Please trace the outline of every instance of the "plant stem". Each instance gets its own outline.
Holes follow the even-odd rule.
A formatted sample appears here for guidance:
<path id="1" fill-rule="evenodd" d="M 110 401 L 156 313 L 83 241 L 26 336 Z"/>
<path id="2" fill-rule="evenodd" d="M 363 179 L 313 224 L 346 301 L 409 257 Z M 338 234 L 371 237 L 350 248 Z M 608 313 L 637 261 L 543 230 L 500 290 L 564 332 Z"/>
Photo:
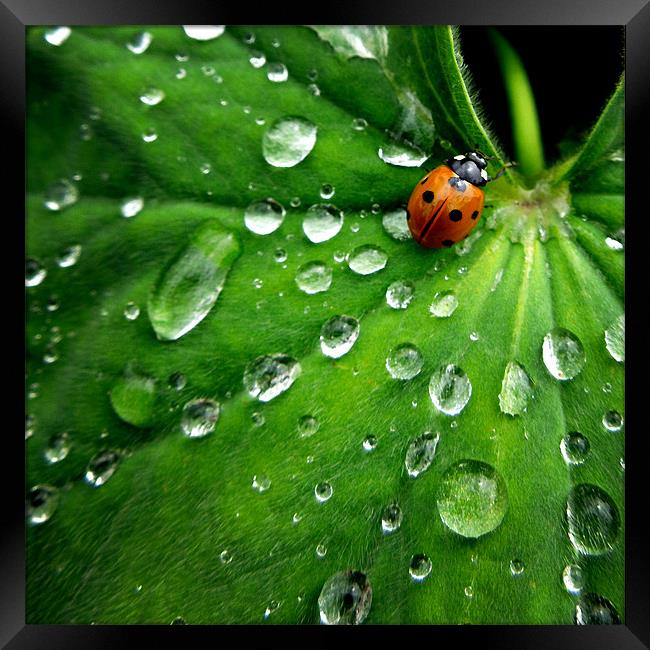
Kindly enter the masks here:
<path id="1" fill-rule="evenodd" d="M 515 150 L 515 158 L 522 176 L 530 178 L 542 172 L 545 166 L 542 140 L 535 100 L 529 80 L 520 57 L 504 37 L 493 28 L 489 32 L 502 72 L 512 120 L 513 137 Z"/>

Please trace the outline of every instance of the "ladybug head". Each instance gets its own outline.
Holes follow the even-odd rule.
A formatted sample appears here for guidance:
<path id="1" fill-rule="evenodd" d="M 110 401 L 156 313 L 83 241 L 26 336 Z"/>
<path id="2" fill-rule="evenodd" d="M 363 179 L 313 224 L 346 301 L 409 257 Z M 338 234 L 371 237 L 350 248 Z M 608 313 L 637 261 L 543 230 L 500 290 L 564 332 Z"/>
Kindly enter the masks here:
<path id="1" fill-rule="evenodd" d="M 460 178 L 476 186 L 485 186 L 490 179 L 486 171 L 487 163 L 487 157 L 478 151 L 471 151 L 465 154 L 459 154 L 447 160 L 446 163 Z"/>

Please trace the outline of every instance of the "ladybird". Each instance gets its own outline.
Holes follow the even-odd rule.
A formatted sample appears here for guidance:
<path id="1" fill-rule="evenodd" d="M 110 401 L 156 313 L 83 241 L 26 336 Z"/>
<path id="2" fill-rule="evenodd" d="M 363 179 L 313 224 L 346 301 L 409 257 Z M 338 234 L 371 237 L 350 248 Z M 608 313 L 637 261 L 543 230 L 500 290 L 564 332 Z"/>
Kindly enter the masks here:
<path id="1" fill-rule="evenodd" d="M 486 170 L 488 157 L 478 151 L 472 151 L 465 154 L 460 154 L 449 159 L 443 164 L 431 171 L 417 184 L 410 197 L 407 207 L 407 222 L 414 239 L 421 245 L 427 248 L 436 248 L 449 247 L 466 238 L 479 221 L 484 204 L 484 192 L 481 188 L 501 175 L 505 169 L 515 163 L 507 163 L 493 179 L 489 177 Z"/>

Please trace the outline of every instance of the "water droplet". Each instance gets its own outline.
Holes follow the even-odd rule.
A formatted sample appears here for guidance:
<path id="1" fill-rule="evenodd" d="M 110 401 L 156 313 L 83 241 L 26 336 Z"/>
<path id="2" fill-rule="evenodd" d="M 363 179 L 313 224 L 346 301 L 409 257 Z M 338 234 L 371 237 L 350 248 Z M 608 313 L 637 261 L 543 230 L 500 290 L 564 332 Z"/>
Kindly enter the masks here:
<path id="1" fill-rule="evenodd" d="M 220 36 L 224 33 L 225 27 L 224 25 L 183 25 L 183 29 L 188 37 L 200 41 L 205 41 L 214 39 Z"/>
<path id="2" fill-rule="evenodd" d="M 145 90 L 140 96 L 140 101 L 144 104 L 148 106 L 154 106 L 159 104 L 163 101 L 165 97 L 165 93 L 160 89 L 151 87 Z"/>
<path id="3" fill-rule="evenodd" d="M 150 32 L 145 31 L 136 35 L 131 42 L 127 43 L 126 47 L 134 54 L 139 55 L 145 52 L 151 44 L 153 37 Z"/>
<path id="4" fill-rule="evenodd" d="M 465 596 L 470 599 L 473 598 L 474 592 L 473 587 L 470 585 L 469 585 L 465 587 L 464 592 Z"/>
<path id="5" fill-rule="evenodd" d="M 301 371 L 301 366 L 298 361 L 288 355 L 280 354 L 270 354 L 258 357 L 247 365 L 244 374 L 244 385 L 250 396 L 256 398 L 262 402 L 267 402 L 284 392 L 294 383 Z"/>
<path id="6" fill-rule="evenodd" d="M 80 136 L 83 141 L 88 141 L 92 139 L 94 132 L 90 124 L 82 123 L 79 128 Z M 78 177 L 79 179 L 82 177 Z"/>
<path id="7" fill-rule="evenodd" d="M 320 559 L 324 558 L 326 555 L 328 550 L 326 545 L 322 542 L 316 546 L 316 556 Z"/>
<path id="8" fill-rule="evenodd" d="M 513 559 L 510 563 L 510 571 L 513 576 L 519 576 L 523 574 L 525 570 L 525 565 L 521 560 L 517 559 Z"/>
<path id="9" fill-rule="evenodd" d="M 576 604 L 575 621 L 576 625 L 617 625 L 621 623 L 620 617 L 613 604 L 607 599 L 599 595 L 592 593 L 587 593 L 580 597 Z"/>
<path id="10" fill-rule="evenodd" d="M 476 332 L 471 332 L 469 336 L 470 340 L 474 342 L 478 341 L 479 339 L 480 338 L 478 333 Z"/>
<path id="11" fill-rule="evenodd" d="M 457 366 L 450 364 L 438 369 L 432 376 L 429 385 L 429 393 L 433 403 L 439 411 L 448 415 L 456 415 L 464 409 L 471 396 L 472 390 L 471 382 L 464 371 Z"/>
<path id="12" fill-rule="evenodd" d="M 298 197 L 292 197 L 290 201 L 290 206 L 294 208 L 296 208 L 300 206 L 301 204 L 301 199 Z"/>
<path id="13" fill-rule="evenodd" d="M 491 289 L 491 293 L 495 291 L 502 280 L 504 271 L 501 268 L 495 275 Z"/>
<path id="14" fill-rule="evenodd" d="M 272 600 L 268 605 L 265 610 L 264 615 L 264 619 L 268 619 L 272 613 L 276 611 L 281 605 L 282 604 L 278 601 Z"/>
<path id="15" fill-rule="evenodd" d="M 602 420 L 603 425 L 607 430 L 612 432 L 616 432 L 620 431 L 623 425 L 623 418 L 618 412 L 614 410 L 610 410 L 605 413 Z"/>
<path id="16" fill-rule="evenodd" d="M 475 460 L 462 460 L 449 467 L 443 475 L 437 497 L 438 510 L 443 523 L 451 530 L 464 537 L 477 538 L 493 531 L 501 524 L 508 506 L 508 496 L 505 482 L 493 467 L 483 462 Z"/>
<path id="17" fill-rule="evenodd" d="M 400 528 L 402 522 L 403 516 L 402 510 L 398 504 L 394 503 L 385 507 L 382 514 L 381 526 L 384 534 L 389 534 L 396 531 Z"/>
<path id="18" fill-rule="evenodd" d="M 325 481 L 317 484 L 314 489 L 314 492 L 317 502 L 322 503 L 326 502 L 332 497 L 333 493 L 333 489 L 330 483 Z"/>
<path id="19" fill-rule="evenodd" d="M 412 556 L 409 567 L 409 573 L 414 582 L 421 582 L 430 575 L 432 568 L 432 562 L 428 556 L 424 554 L 416 554 Z"/>
<path id="20" fill-rule="evenodd" d="M 94 456 L 90 461 L 87 467 L 84 478 L 86 482 L 92 487 L 99 487 L 105 484 L 115 472 L 120 458 L 116 451 L 109 450 L 105 450 Z"/>
<path id="21" fill-rule="evenodd" d="M 285 168 L 295 166 L 307 157 L 314 147 L 317 139 L 317 128 L 313 123 L 302 117 L 286 117 L 278 120 L 264 133 L 262 146 L 264 159 L 272 166 Z"/>
<path id="22" fill-rule="evenodd" d="M 388 143 L 378 149 L 378 157 L 387 164 L 404 167 L 419 167 L 422 163 L 426 161 L 429 155 L 415 147 L 411 147 L 401 143 Z"/>
<path id="23" fill-rule="evenodd" d="M 186 78 L 187 74 L 187 70 L 186 69 L 181 67 L 177 71 L 175 75 L 176 79 L 182 79 Z M 149 141 L 153 141 L 145 139 L 145 142 Z"/>
<path id="24" fill-rule="evenodd" d="M 258 289 L 262 288 L 263 284 L 263 280 L 259 278 L 254 278 L 252 283 L 255 288 Z"/>
<path id="25" fill-rule="evenodd" d="M 616 239 L 611 237 L 606 237 L 605 242 L 605 243 L 609 249 L 618 251 L 624 249 L 624 244 Z"/>
<path id="26" fill-rule="evenodd" d="M 311 206 L 306 213 L 302 225 L 303 231 L 309 240 L 314 243 L 320 243 L 329 240 L 339 233 L 343 224 L 343 213 L 336 206 L 329 204 L 317 204 Z"/>
<path id="27" fill-rule="evenodd" d="M 582 371 L 586 361 L 585 353 L 582 344 L 576 335 L 563 328 L 555 328 L 544 336 L 542 351 L 544 362 L 550 374 L 555 378 L 562 381 L 572 379 Z"/>
<path id="28" fill-rule="evenodd" d="M 71 447 L 70 437 L 67 432 L 61 432 L 50 437 L 47 447 L 44 452 L 44 457 L 49 464 L 54 464 L 59 462 L 66 458 Z"/>
<path id="29" fill-rule="evenodd" d="M 46 302 L 45 307 L 48 312 L 52 312 L 56 311 L 60 308 L 60 304 L 57 296 L 51 296 Z M 59 337 L 57 341 L 53 337 L 52 343 L 58 342 L 62 339 Z"/>
<path id="30" fill-rule="evenodd" d="M 306 87 L 310 93 L 315 96 L 320 96 L 321 92 L 319 87 L 315 84 L 310 84 Z"/>
<path id="31" fill-rule="evenodd" d="M 45 41 L 54 46 L 59 46 L 63 44 L 69 37 L 71 33 L 70 27 L 66 26 L 59 26 L 49 30 L 45 32 L 44 37 Z"/>
<path id="32" fill-rule="evenodd" d="M 297 512 L 295 512 L 292 517 L 292 522 L 294 525 L 298 523 L 302 520 L 303 516 L 303 515 Z"/>
<path id="33" fill-rule="evenodd" d="M 386 291 L 386 301 L 389 306 L 394 309 L 406 309 L 413 299 L 415 290 L 415 285 L 409 281 L 398 280 L 389 285 Z"/>
<path id="34" fill-rule="evenodd" d="M 158 135 L 156 132 L 153 128 L 149 128 L 142 134 L 142 138 L 145 143 L 149 143 L 154 141 L 158 139 Z"/>
<path id="35" fill-rule="evenodd" d="M 259 476 L 255 475 L 253 477 L 251 486 L 253 490 L 257 491 L 258 493 L 262 493 L 266 491 L 270 488 L 271 484 L 271 480 L 266 476 Z"/>
<path id="36" fill-rule="evenodd" d="M 335 189 L 333 185 L 325 183 L 321 185 L 320 194 L 321 198 L 325 199 L 329 199 L 333 197 L 335 193 Z"/>
<path id="37" fill-rule="evenodd" d="M 568 593 L 575 595 L 579 594 L 584 587 L 584 575 L 582 569 L 577 565 L 567 565 L 564 569 L 562 575 L 563 583 Z"/>
<path id="38" fill-rule="evenodd" d="M 624 362 L 625 358 L 625 315 L 620 315 L 604 332 L 606 347 L 611 356 L 618 362 Z"/>
<path id="39" fill-rule="evenodd" d="M 140 309 L 138 305 L 133 302 L 129 302 L 125 307 L 124 312 L 123 312 L 126 319 L 131 321 L 135 320 L 139 317 L 140 313 Z"/>
<path id="40" fill-rule="evenodd" d="M 258 69 L 265 65 L 266 61 L 266 57 L 264 53 L 260 51 L 254 50 L 249 54 L 249 62 L 254 68 Z"/>
<path id="41" fill-rule="evenodd" d="M 325 322 L 321 329 L 320 338 L 321 349 L 324 355 L 333 358 L 339 358 L 348 353 L 359 337 L 360 329 L 359 321 L 351 316 L 337 315 Z"/>
<path id="42" fill-rule="evenodd" d="M 283 63 L 275 62 L 271 62 L 268 66 L 267 73 L 267 77 L 270 81 L 278 83 L 286 81 L 288 78 L 288 71 L 286 67 Z"/>
<path id="43" fill-rule="evenodd" d="M 393 379 L 404 380 L 410 380 L 419 374 L 423 366 L 424 361 L 423 356 L 419 349 L 414 345 L 410 343 L 403 343 L 391 350 L 386 360 L 386 368 Z"/>
<path id="44" fill-rule="evenodd" d="M 429 308 L 430 313 L 435 316 L 441 318 L 446 318 L 451 316 L 458 306 L 458 299 L 452 290 L 437 292 Z"/>
<path id="45" fill-rule="evenodd" d="M 181 372 L 178 371 L 171 374 L 168 380 L 168 384 L 170 388 L 177 391 L 181 391 L 186 385 L 187 381 L 186 376 Z"/>
<path id="46" fill-rule="evenodd" d="M 364 440 L 362 444 L 363 448 L 366 452 L 370 452 L 375 450 L 377 446 L 377 440 L 376 436 L 371 434 L 367 436 Z"/>
<path id="47" fill-rule="evenodd" d="M 179 617 L 175 617 L 171 622 L 170 625 L 186 625 L 186 621 L 182 617 L 178 616 Z"/>
<path id="48" fill-rule="evenodd" d="M 367 617 L 371 608 L 372 596 L 372 589 L 366 575 L 359 571 L 346 571 L 335 574 L 326 581 L 319 596 L 318 601 L 321 623 L 329 625 L 350 624 L 361 624 Z"/>
<path id="49" fill-rule="evenodd" d="M 267 235 L 277 230 L 283 222 L 286 212 L 285 208 L 279 203 L 270 197 L 262 201 L 257 201 L 250 204 L 246 209 L 244 215 L 244 221 L 247 228 L 252 232 L 259 235 Z"/>
<path id="50" fill-rule="evenodd" d="M 77 202 L 79 197 L 79 192 L 76 186 L 70 181 L 66 179 L 61 179 L 48 187 L 45 195 L 44 206 L 51 211 L 60 211 Z"/>
<path id="51" fill-rule="evenodd" d="M 501 391 L 498 396 L 500 409 L 503 413 L 514 416 L 520 415 L 526 411 L 528 403 L 533 393 L 533 386 L 530 378 L 524 369 L 519 363 L 511 361 L 507 364 L 502 382 Z"/>
<path id="52" fill-rule="evenodd" d="M 34 287 L 40 285 L 46 276 L 47 272 L 40 262 L 31 258 L 27 258 L 25 262 L 25 287 Z"/>
<path id="53" fill-rule="evenodd" d="M 215 70 L 213 66 L 209 65 L 205 65 L 201 66 L 201 70 L 205 76 L 212 76 L 215 74 Z"/>
<path id="54" fill-rule="evenodd" d="M 382 220 L 383 227 L 387 234 L 395 240 L 400 241 L 405 241 L 411 239 L 412 237 L 407 220 L 407 211 L 401 208 L 384 213 Z"/>
<path id="55" fill-rule="evenodd" d="M 584 555 L 602 555 L 612 549 L 620 528 L 620 518 L 618 509 L 610 496 L 597 486 L 589 484 L 580 484 L 572 488 L 567 500 L 566 511 L 569 538 L 577 551 Z"/>
<path id="56" fill-rule="evenodd" d="M 368 122 L 363 118 L 354 118 L 352 122 L 352 128 L 357 131 L 363 131 L 367 128 L 368 124 Z"/>
<path id="57" fill-rule="evenodd" d="M 405 458 L 405 466 L 409 476 L 416 478 L 429 468 L 435 456 L 436 450 L 440 437 L 439 433 L 434 434 L 427 431 L 414 439 L 410 444 L 407 450 Z"/>
<path id="58" fill-rule="evenodd" d="M 221 552 L 219 557 L 222 564 L 226 565 L 232 562 L 233 557 L 232 556 L 230 552 L 226 549 Z"/>
<path id="59" fill-rule="evenodd" d="M 300 437 L 304 438 L 309 437 L 315 434 L 318 430 L 320 426 L 320 423 L 318 419 L 311 415 L 305 415 L 298 419 L 298 428 Z"/>
<path id="60" fill-rule="evenodd" d="M 277 248 L 275 252 L 274 253 L 274 260 L 278 263 L 282 263 L 286 261 L 288 257 L 287 251 L 285 249 L 281 248 Z"/>
<path id="61" fill-rule="evenodd" d="M 49 364 L 53 363 L 59 359 L 59 355 L 54 345 L 50 344 L 44 349 L 43 362 Z"/>
<path id="62" fill-rule="evenodd" d="M 354 272 L 361 275 L 367 275 L 375 273 L 385 268 L 388 260 L 388 255 L 384 250 L 376 246 L 370 244 L 366 244 L 356 248 L 348 255 L 347 259 L 349 268 Z"/>
<path id="63" fill-rule="evenodd" d="M 572 465 L 579 465 L 585 462 L 590 449 L 590 445 L 588 439 L 579 432 L 571 432 L 564 436 L 560 443 L 560 449 L 563 457 L 566 463 Z"/>
<path id="64" fill-rule="evenodd" d="M 188 438 L 201 438 L 214 431 L 220 414 L 220 404 L 212 399 L 200 398 L 189 401 L 184 405 L 181 421 L 181 430 Z"/>
<path id="65" fill-rule="evenodd" d="M 308 294 L 313 294 L 326 291 L 330 288 L 332 281 L 332 269 L 322 262 L 318 261 L 313 261 L 300 266 L 297 272 L 295 279 L 296 283 L 300 290 Z"/>
<path id="66" fill-rule="evenodd" d="M 148 316 L 159 340 L 176 340 L 191 330 L 206 317 L 216 302 L 231 267 L 240 254 L 240 245 L 235 233 L 225 230 L 218 222 L 210 221 L 201 225 L 192 232 L 185 246 L 171 260 L 163 270 L 148 301 Z"/>
<path id="67" fill-rule="evenodd" d="M 57 507 L 59 499 L 59 494 L 57 489 L 53 486 L 42 484 L 44 485 L 37 485 L 31 488 L 28 494 L 27 505 L 27 514 L 30 524 L 35 525 L 41 524 L 49 520 Z"/>
<path id="68" fill-rule="evenodd" d="M 254 412 L 251 414 L 251 418 L 253 422 L 254 426 L 258 427 L 258 428 L 264 425 L 265 421 L 265 419 L 264 415 L 258 412 Z"/>
<path id="69" fill-rule="evenodd" d="M 82 251 L 82 247 L 79 245 L 71 245 L 62 250 L 62 251 L 56 260 L 57 265 L 62 268 L 72 267 L 78 260 Z"/>

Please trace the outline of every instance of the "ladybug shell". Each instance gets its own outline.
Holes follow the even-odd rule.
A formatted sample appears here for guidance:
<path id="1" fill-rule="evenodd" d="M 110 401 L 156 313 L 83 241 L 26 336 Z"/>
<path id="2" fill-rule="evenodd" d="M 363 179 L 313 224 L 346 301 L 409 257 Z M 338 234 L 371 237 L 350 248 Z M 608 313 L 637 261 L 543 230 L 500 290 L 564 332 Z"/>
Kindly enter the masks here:
<path id="1" fill-rule="evenodd" d="M 431 248 L 449 247 L 467 237 L 479 220 L 484 204 L 484 193 L 482 189 L 460 178 L 447 165 L 442 165 L 427 174 L 416 186 L 410 197 L 407 208 L 407 221 L 411 232 L 415 240 L 424 247 Z"/>

